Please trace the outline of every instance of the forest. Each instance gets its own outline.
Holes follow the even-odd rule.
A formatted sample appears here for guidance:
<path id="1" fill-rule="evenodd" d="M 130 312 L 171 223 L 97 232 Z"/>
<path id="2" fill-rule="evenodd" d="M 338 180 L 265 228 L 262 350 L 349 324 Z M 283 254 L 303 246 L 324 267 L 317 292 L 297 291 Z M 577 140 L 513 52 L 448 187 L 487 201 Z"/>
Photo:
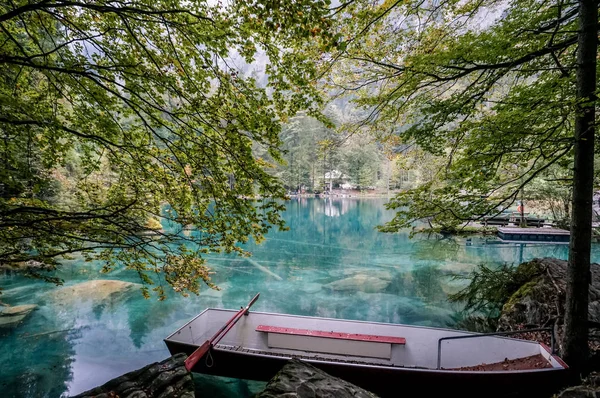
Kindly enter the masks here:
<path id="1" fill-rule="evenodd" d="M 294 193 L 324 193 L 331 192 L 335 189 L 347 192 L 377 192 L 381 194 L 388 194 L 394 190 L 407 189 L 424 181 L 427 170 L 417 159 L 426 155 L 422 152 L 418 154 L 413 152 L 403 154 L 401 145 L 391 149 L 388 144 L 380 142 L 368 135 L 360 135 L 344 136 L 329 128 L 316 119 L 305 116 L 296 116 L 289 123 L 284 125 L 281 133 L 283 157 L 285 163 L 276 165 L 273 171 L 274 175 L 280 178 L 287 190 Z M 329 117 L 335 120 L 337 116 L 333 115 Z"/>

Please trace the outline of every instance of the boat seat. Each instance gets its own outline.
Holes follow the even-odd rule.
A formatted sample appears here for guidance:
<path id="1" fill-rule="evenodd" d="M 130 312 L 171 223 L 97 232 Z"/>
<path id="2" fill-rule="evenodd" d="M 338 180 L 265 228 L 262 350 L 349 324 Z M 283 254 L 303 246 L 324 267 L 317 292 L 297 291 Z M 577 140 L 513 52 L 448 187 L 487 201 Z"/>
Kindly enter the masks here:
<path id="1" fill-rule="evenodd" d="M 327 331 L 279 327 L 263 325 L 258 325 L 255 331 L 270 333 L 289 335 L 304 336 L 326 338 L 344 340 L 348 340 L 378 343 L 398 344 L 402 345 L 406 345 L 406 339 L 402 337 L 386 336 L 377 335 L 357 334 Z"/>

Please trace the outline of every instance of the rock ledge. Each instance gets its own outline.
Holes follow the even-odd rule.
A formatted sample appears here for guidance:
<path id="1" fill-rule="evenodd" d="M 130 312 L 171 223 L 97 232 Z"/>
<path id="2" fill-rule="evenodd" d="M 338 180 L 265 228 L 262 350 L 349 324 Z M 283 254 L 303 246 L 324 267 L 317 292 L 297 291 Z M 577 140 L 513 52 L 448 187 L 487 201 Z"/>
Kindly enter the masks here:
<path id="1" fill-rule="evenodd" d="M 265 389 L 255 397 L 258 398 L 278 398 L 282 397 L 291 398 L 376 398 L 377 396 L 361 388 L 343 380 L 332 376 L 313 366 L 296 359 L 291 359 L 267 385 Z"/>
<path id="2" fill-rule="evenodd" d="M 141 369 L 130 372 L 112 380 L 103 385 L 82 393 L 72 398 L 113 398 L 117 397 L 124 398 L 194 398 L 195 394 L 194 385 L 191 374 L 184 368 L 184 362 L 186 358 L 186 354 L 178 354 L 161 362 L 151 364 Z"/>

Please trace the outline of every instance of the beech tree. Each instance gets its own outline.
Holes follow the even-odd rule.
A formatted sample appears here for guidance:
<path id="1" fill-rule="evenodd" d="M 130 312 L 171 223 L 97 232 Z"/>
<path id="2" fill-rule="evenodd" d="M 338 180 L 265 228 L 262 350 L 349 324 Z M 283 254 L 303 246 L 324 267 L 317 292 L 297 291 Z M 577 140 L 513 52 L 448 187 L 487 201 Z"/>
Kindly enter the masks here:
<path id="1" fill-rule="evenodd" d="M 0 3 L 0 233 L 0 261 L 4 267 L 14 267 L 32 259 L 54 268 L 65 255 L 81 254 L 87 259 L 102 259 L 105 272 L 119 266 L 136 270 L 142 279 L 146 296 L 151 284 L 161 298 L 167 294 L 161 280 L 165 279 L 177 292 L 197 292 L 201 282 L 211 283 L 202 255 L 211 251 L 244 252 L 236 243 L 261 239 L 271 226 L 284 227 L 278 212 L 285 193 L 280 183 L 267 172 L 268 164 L 252 154 L 252 145 L 259 145 L 278 160 L 280 123 L 301 109 L 315 113 L 320 102 L 315 88 L 307 83 L 315 77 L 314 64 L 294 50 L 309 40 L 326 48 L 334 39 L 328 32 L 327 5 L 323 0 L 275 4 L 263 0 L 229 2 L 225 5 L 208 1 L 18 0 Z M 267 57 L 268 87 L 259 87 L 252 76 L 245 76 L 236 64 L 251 63 L 258 54 Z M 182 234 L 179 226 L 193 226 L 193 234 Z"/>
<path id="2" fill-rule="evenodd" d="M 472 1 L 468 0 L 388 1 L 350 0 L 339 5 L 336 10 L 338 20 L 334 32 L 338 38 L 337 49 L 322 56 L 323 71 L 329 73 L 328 88 L 340 96 L 352 95 L 367 114 L 360 122 L 344 126 L 347 131 L 369 130 L 377 135 L 396 134 L 404 142 L 445 158 L 446 162 L 431 180 L 392 199 L 387 207 L 397 210 L 396 218 L 380 228 L 383 232 L 410 226 L 415 219 L 428 218 L 450 230 L 471 219 L 498 213 L 512 205 L 524 186 L 551 167 L 567 167 L 572 164 L 573 196 L 565 336 L 562 347 L 568 363 L 580 367 L 587 354 L 587 300 L 589 279 L 593 177 L 598 3 L 592 0 L 571 1 L 557 0 Z"/>

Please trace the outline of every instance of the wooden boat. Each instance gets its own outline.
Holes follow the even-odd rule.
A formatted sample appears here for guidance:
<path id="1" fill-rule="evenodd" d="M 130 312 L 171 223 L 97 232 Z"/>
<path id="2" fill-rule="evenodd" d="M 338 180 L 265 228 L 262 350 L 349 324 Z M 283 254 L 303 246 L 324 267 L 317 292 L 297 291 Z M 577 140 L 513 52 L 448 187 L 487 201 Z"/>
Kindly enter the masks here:
<path id="1" fill-rule="evenodd" d="M 334 376 L 344 379 L 382 396 L 400 396 L 399 391 L 417 391 L 420 395 L 443 391 L 444 396 L 503 396 L 514 393 L 522 393 L 531 396 L 555 391 L 565 382 L 567 365 L 546 346 L 536 342 L 446 329 L 257 312 L 235 315 L 237 311 L 211 308 L 204 311 L 163 340 L 172 354 L 183 352 L 189 355 L 201 346 L 233 316 L 239 319 L 209 352 L 193 366 L 192 371 L 214 375 L 266 381 L 272 378 L 290 358 L 298 358 L 315 366 Z M 460 369 L 485 364 L 496 364 L 496 368 L 519 358 L 533 358 L 547 367 L 515 370 L 478 371 Z"/>

